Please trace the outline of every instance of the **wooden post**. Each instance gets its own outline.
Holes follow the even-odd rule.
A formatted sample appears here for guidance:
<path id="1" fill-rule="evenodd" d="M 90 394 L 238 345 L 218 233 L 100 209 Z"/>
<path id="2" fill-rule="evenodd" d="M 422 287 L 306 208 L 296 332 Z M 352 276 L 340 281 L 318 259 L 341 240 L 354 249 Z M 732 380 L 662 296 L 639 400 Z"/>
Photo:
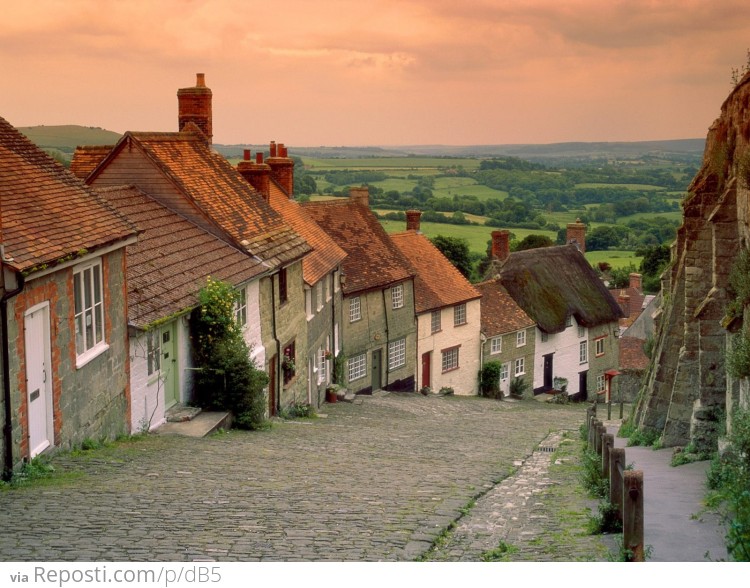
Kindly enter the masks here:
<path id="1" fill-rule="evenodd" d="M 602 435 L 606 434 L 606 427 L 603 423 L 599 423 L 596 430 L 595 447 L 596 453 L 600 455 L 602 454 Z"/>
<path id="2" fill-rule="evenodd" d="M 644 537 L 643 492 L 643 471 L 625 470 L 624 475 L 624 485 L 623 500 L 624 505 L 623 528 L 623 548 L 632 554 L 628 561 L 645 562 Z"/>
<path id="3" fill-rule="evenodd" d="M 610 459 L 610 453 L 614 445 L 614 434 L 604 434 L 602 437 L 602 455 L 601 468 L 603 477 L 607 479 L 609 478 Z"/>
<path id="4" fill-rule="evenodd" d="M 623 521 L 623 477 L 620 471 L 624 472 L 625 467 L 625 449 L 621 448 L 612 448 L 610 451 L 610 464 L 609 468 L 610 478 L 610 503 L 618 508 L 618 518 Z"/>
<path id="5" fill-rule="evenodd" d="M 598 420 L 594 418 L 591 422 L 589 429 L 588 445 L 590 450 L 594 450 L 596 446 L 596 432 L 599 424 Z"/>

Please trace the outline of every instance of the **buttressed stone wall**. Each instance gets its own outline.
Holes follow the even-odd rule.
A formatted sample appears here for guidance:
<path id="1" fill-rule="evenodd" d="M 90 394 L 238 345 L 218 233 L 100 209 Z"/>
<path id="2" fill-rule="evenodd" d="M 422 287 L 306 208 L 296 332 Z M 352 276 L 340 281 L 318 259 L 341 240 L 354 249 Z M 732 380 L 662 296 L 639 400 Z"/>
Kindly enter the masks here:
<path id="1" fill-rule="evenodd" d="M 635 423 L 640 429 L 660 432 L 664 446 L 681 446 L 692 442 L 697 449 L 716 449 L 716 433 L 737 382 L 728 382 L 723 363 L 728 332 L 722 324 L 728 300 L 729 271 L 740 249 L 748 246 L 750 215 L 748 181 L 750 177 L 750 73 L 736 86 L 722 106 L 720 116 L 709 129 L 702 167 L 690 185 L 684 204 L 683 222 L 672 248 L 672 263 L 662 277 L 663 304 L 659 312 L 653 359 L 647 372 L 635 412 Z"/>

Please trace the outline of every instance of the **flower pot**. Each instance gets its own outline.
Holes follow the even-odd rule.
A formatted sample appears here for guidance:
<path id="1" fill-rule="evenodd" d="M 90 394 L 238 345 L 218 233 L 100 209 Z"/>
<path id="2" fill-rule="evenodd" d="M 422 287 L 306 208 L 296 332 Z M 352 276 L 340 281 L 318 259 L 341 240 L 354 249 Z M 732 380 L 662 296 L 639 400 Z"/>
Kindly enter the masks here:
<path id="1" fill-rule="evenodd" d="M 329 403 L 336 403 L 338 398 L 337 397 L 336 391 L 332 389 L 327 389 L 326 392 L 326 401 Z"/>

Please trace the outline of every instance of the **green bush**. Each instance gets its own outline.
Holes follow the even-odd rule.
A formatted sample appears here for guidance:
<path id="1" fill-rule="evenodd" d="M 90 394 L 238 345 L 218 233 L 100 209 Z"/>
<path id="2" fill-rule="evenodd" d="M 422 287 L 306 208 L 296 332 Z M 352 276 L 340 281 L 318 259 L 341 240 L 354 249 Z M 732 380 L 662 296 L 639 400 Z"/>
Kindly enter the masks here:
<path id="1" fill-rule="evenodd" d="M 579 481 L 592 498 L 603 498 L 608 496 L 609 492 L 609 480 L 602 475 L 601 462 L 601 457 L 594 451 L 584 449 L 582 453 L 581 460 L 582 469 L 579 475 Z"/>
<path id="2" fill-rule="evenodd" d="M 708 472 L 708 486 L 715 491 L 714 501 L 723 505 L 727 526 L 726 542 L 728 551 L 735 561 L 750 561 L 750 410 L 736 410 L 733 415 L 731 432 L 728 436 L 729 448 L 723 455 L 715 457 Z"/>
<path id="3" fill-rule="evenodd" d="M 207 284 L 200 293 L 201 306 L 194 310 L 191 316 L 191 335 L 196 373 L 194 380 L 194 397 L 199 406 L 211 410 L 227 410 L 233 412 L 235 425 L 240 428 L 256 429 L 265 427 L 265 412 L 266 408 L 264 388 L 268 383 L 268 375 L 256 368 L 250 356 L 250 350 L 242 336 L 241 330 L 235 321 L 234 308 L 236 293 L 232 285 L 209 278 Z"/>
<path id="4" fill-rule="evenodd" d="M 510 386 L 510 395 L 516 397 L 522 398 L 529 389 L 529 385 L 523 378 L 517 377 L 511 381 Z"/>
<path id="5" fill-rule="evenodd" d="M 489 398 L 502 399 L 502 393 L 499 385 L 502 366 L 501 362 L 497 361 L 488 361 L 481 369 L 479 376 L 479 383 L 481 395 Z"/>
<path id="6" fill-rule="evenodd" d="M 750 377 L 750 339 L 746 332 L 735 334 L 732 338 L 731 346 L 726 353 L 726 367 L 728 374 L 735 378 L 741 378 Z"/>

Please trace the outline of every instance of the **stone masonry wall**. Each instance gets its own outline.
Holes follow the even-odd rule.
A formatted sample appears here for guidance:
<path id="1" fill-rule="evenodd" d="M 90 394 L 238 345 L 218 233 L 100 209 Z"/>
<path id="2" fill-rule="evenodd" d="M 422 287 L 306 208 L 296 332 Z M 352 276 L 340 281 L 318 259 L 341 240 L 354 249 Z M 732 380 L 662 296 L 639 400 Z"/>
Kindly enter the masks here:
<path id="1" fill-rule="evenodd" d="M 672 264 L 662 278 L 663 303 L 658 315 L 654 361 L 646 375 L 635 412 L 636 424 L 639 428 L 659 432 L 665 447 L 692 444 L 698 449 L 715 449 L 718 418 L 726 410 L 727 398 L 737 386 L 727 381 L 724 365 L 727 333 L 722 325 L 728 299 L 729 272 L 740 247 L 748 247 L 748 172 L 750 164 L 750 76 L 746 76 L 725 101 L 721 115 L 710 128 L 702 167 L 690 186 L 684 205 L 683 222 L 672 250 Z"/>

